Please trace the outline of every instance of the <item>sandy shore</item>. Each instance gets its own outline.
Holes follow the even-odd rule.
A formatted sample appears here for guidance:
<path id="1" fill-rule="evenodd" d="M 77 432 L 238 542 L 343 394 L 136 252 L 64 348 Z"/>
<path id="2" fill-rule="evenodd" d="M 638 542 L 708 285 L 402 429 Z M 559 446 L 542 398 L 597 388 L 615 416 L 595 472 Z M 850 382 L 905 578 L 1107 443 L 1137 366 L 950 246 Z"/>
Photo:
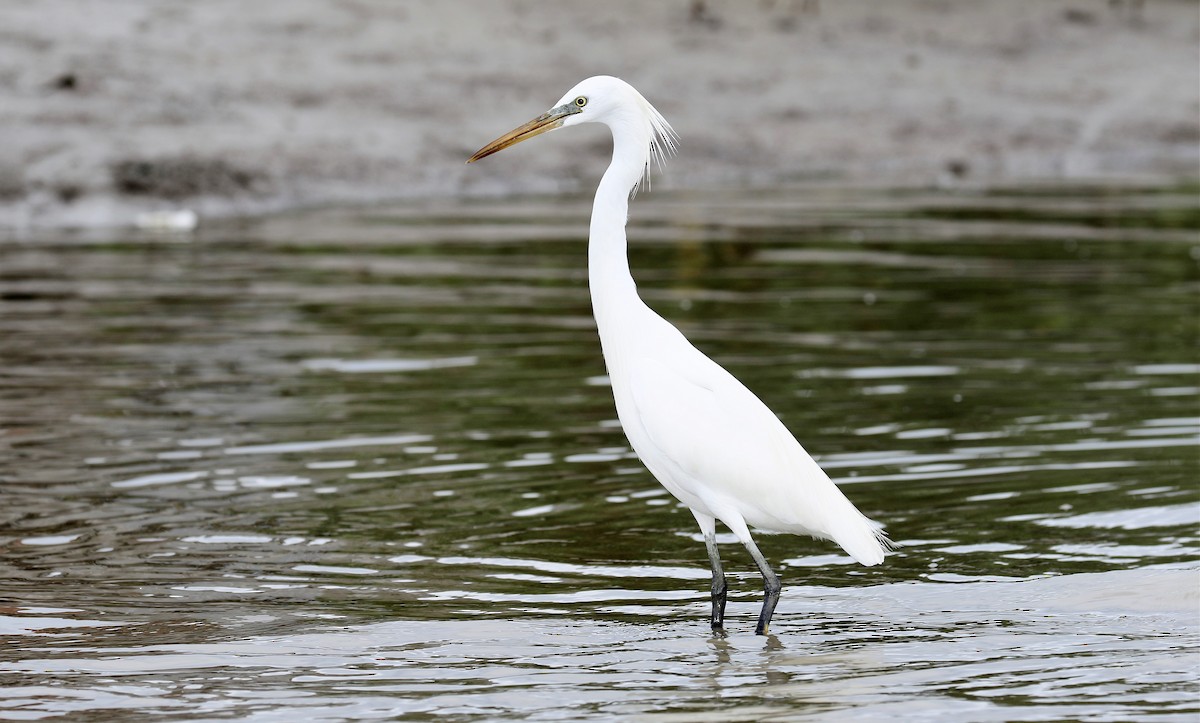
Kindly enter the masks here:
<path id="1" fill-rule="evenodd" d="M 616 74 L 633 83 L 668 117 L 682 138 L 681 152 L 655 187 L 682 188 L 824 177 L 871 183 L 1007 183 L 1029 178 L 1093 179 L 1117 176 L 1164 181 L 1200 176 L 1200 9 L 1195 2 L 1176 0 L 822 2 L 818 0 L 610 2 L 394 2 L 378 0 L 170 3 L 126 1 L 42 0 L 0 4 L 0 227 L 127 225 L 146 210 L 187 207 L 204 218 L 271 211 L 303 205 L 408 198 L 590 190 L 602 170 L 608 142 L 601 128 L 557 134 L 472 167 L 462 163 L 480 145 L 546 108 L 579 79 L 594 74 Z"/>

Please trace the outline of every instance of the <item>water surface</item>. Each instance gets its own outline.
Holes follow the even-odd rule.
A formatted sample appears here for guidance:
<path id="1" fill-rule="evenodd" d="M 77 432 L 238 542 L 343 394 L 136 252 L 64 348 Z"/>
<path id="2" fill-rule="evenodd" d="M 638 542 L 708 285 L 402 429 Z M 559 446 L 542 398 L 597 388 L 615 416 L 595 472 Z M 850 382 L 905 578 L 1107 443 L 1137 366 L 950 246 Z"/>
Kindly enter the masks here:
<path id="1" fill-rule="evenodd" d="M 639 465 L 618 427 L 590 313 L 585 276 L 588 199 L 533 199 L 318 211 L 207 227 L 194 236 L 66 235 L 0 241 L 0 719 L 360 719 L 364 718 L 738 720 L 917 718 L 946 715 L 958 720 L 1195 718 L 1200 655 L 1198 270 L 1200 214 L 1193 189 L 1040 187 L 983 193 L 799 187 L 757 194 L 644 194 L 634 202 L 630 258 L 644 298 L 763 397 L 865 513 L 883 522 L 901 547 L 883 566 L 862 569 L 828 543 L 787 536 L 759 537 L 786 586 L 769 639 L 752 636 L 761 582 L 731 536 L 721 540 L 732 587 L 725 640 L 707 632 L 707 559 L 693 520 Z"/>

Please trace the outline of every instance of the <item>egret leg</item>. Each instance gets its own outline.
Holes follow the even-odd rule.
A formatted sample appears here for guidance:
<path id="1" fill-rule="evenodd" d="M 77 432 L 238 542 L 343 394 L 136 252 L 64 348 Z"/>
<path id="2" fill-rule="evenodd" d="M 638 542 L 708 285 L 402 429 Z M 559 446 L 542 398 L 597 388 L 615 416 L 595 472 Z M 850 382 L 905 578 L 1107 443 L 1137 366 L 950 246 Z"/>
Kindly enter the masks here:
<path id="1" fill-rule="evenodd" d="M 704 516 L 693 511 L 702 531 L 712 570 L 711 601 L 712 599 L 711 626 L 714 632 L 723 633 L 723 619 L 727 596 L 727 585 L 716 542 L 715 518 Z"/>
<path id="2" fill-rule="evenodd" d="M 761 611 L 756 629 L 756 635 L 767 635 L 770 621 L 780 596 L 781 583 L 752 539 L 748 536 L 742 541 L 752 557 L 764 579 L 764 603 Z"/>

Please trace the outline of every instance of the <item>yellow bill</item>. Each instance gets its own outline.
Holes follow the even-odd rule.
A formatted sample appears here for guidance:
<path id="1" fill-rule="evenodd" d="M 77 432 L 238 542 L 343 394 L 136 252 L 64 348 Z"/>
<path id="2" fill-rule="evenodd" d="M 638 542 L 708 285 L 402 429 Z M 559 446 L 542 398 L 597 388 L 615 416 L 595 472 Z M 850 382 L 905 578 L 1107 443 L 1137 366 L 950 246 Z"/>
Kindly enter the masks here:
<path id="1" fill-rule="evenodd" d="M 561 126 L 567 117 L 580 111 L 579 107 L 573 104 L 563 104 L 516 128 L 486 145 L 468 159 L 466 163 L 471 163 L 528 139 L 557 128 Z"/>

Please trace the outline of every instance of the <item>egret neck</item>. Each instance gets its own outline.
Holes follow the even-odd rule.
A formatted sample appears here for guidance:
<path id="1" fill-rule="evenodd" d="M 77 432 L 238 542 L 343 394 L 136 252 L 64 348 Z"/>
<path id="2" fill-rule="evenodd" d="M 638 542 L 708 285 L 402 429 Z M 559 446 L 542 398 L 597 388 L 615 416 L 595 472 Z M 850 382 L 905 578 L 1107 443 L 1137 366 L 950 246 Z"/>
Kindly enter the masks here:
<path id="1" fill-rule="evenodd" d="M 610 365 L 620 362 L 617 350 L 628 348 L 613 343 L 613 339 L 621 333 L 622 326 L 650 311 L 638 296 L 628 263 L 626 227 L 630 195 L 646 171 L 653 131 L 638 119 L 620 120 L 610 125 L 613 138 L 613 158 L 599 184 L 594 200 L 590 226 L 588 253 L 588 274 L 593 310 L 606 359 Z"/>

